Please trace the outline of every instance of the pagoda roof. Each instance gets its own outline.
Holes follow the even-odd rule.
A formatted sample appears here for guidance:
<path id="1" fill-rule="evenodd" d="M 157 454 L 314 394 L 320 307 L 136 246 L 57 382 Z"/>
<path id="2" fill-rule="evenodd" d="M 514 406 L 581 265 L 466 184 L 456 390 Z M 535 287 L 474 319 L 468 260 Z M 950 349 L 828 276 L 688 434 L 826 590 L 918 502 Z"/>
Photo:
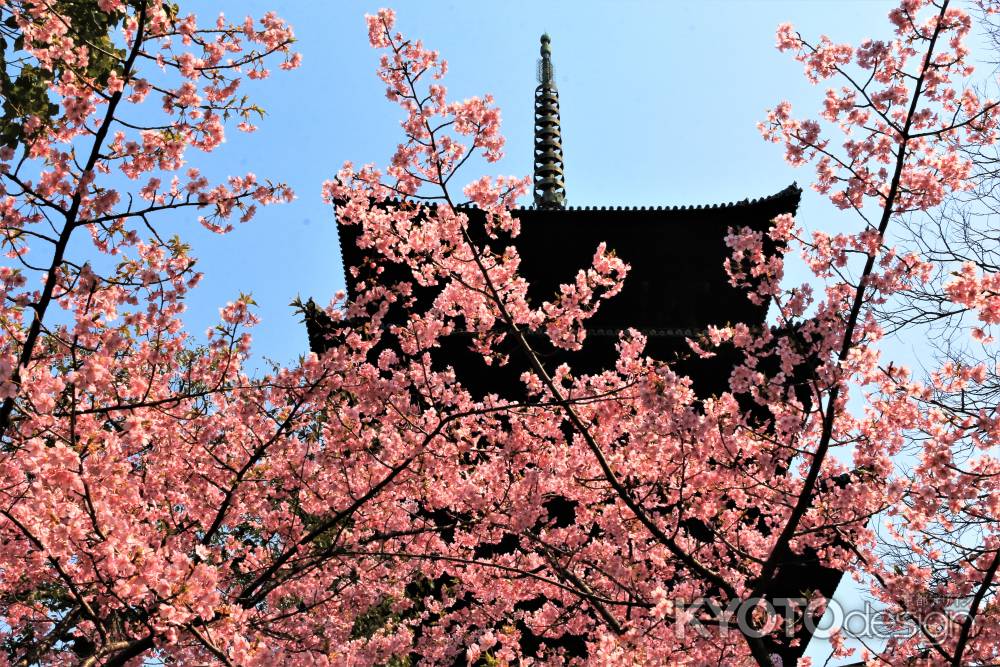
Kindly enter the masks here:
<path id="1" fill-rule="evenodd" d="M 547 215 L 559 215 L 568 212 L 595 211 L 663 212 L 700 211 L 709 211 L 751 209 L 776 203 L 797 207 L 803 190 L 795 182 L 773 194 L 750 199 L 746 198 L 736 201 L 707 204 L 683 205 L 602 205 L 568 206 L 560 208 L 541 208 L 534 206 L 512 208 L 512 213 L 516 215 L 526 212 L 543 212 Z M 383 206 L 411 204 L 417 201 L 393 197 L 383 200 Z M 458 204 L 455 210 L 479 210 L 475 203 Z M 421 204 L 433 210 L 438 204 L 431 202 Z"/>
<path id="2" fill-rule="evenodd" d="M 521 223 L 521 234 L 510 240 L 522 257 L 522 273 L 531 285 L 528 295 L 547 299 L 561 283 L 572 279 L 578 270 L 589 265 L 597 244 L 603 242 L 632 266 L 622 295 L 602 306 L 606 315 L 591 323 L 595 328 L 628 326 L 661 334 L 664 330 L 688 335 L 710 324 L 721 324 L 727 321 L 761 321 L 764 313 L 730 285 L 722 265 L 729 252 L 724 240 L 729 227 L 744 226 L 766 232 L 775 216 L 796 211 L 803 191 L 794 183 L 771 195 L 733 202 L 698 205 L 660 206 L 588 206 L 557 208 L 526 207 L 510 211 Z M 337 222 L 348 295 L 354 298 L 356 280 L 346 269 L 366 264 L 367 252 L 356 245 L 360 227 Z M 473 228 L 481 221 L 481 211 L 473 205 L 455 207 L 469 215 Z M 376 205 L 388 208 L 412 203 L 405 200 L 385 199 Z M 383 265 L 385 279 L 397 277 L 391 268 Z M 435 203 L 420 204 L 433 212 Z"/>
<path id="3" fill-rule="evenodd" d="M 562 212 L 603 211 L 659 212 L 706 211 L 734 211 L 759 208 L 775 204 L 784 205 L 790 205 L 794 210 L 798 205 L 803 190 L 794 183 L 773 194 L 752 199 L 748 198 L 733 202 L 690 205 L 667 205 L 645 206 L 623 205 L 607 205 L 567 206 L 561 209 L 544 209 L 546 214 L 558 214 Z M 539 211 L 536 206 L 513 209 L 515 214 L 525 211 Z M 473 205 L 459 208 L 477 208 Z"/>
<path id="4" fill-rule="evenodd" d="M 568 206 L 561 210 L 568 211 L 706 211 L 733 210 L 757 207 L 777 203 L 791 204 L 793 208 L 798 206 L 803 191 L 797 184 L 793 183 L 787 187 L 773 194 L 753 199 L 748 198 L 737 201 L 714 204 L 702 204 L 675 206 Z M 537 210 L 533 207 L 527 210 Z"/>
<path id="5" fill-rule="evenodd" d="M 746 198 L 736 201 L 707 204 L 683 205 L 602 205 L 568 206 L 558 209 L 543 209 L 533 206 L 513 208 L 511 212 L 516 218 L 526 214 L 542 214 L 546 217 L 557 219 L 569 213 L 596 212 L 660 213 L 725 212 L 735 212 L 755 218 L 772 209 L 782 212 L 795 212 L 800 202 L 802 189 L 794 182 L 781 190 L 772 194 L 754 198 Z M 399 206 L 414 201 L 397 198 L 388 198 L 382 201 L 382 206 Z M 475 204 L 463 204 L 456 206 L 456 210 L 479 210 Z M 436 209 L 437 203 L 421 203 L 432 210 Z M 342 235 L 339 241 L 342 249 L 344 244 Z M 671 215 L 667 220 L 674 219 Z"/>

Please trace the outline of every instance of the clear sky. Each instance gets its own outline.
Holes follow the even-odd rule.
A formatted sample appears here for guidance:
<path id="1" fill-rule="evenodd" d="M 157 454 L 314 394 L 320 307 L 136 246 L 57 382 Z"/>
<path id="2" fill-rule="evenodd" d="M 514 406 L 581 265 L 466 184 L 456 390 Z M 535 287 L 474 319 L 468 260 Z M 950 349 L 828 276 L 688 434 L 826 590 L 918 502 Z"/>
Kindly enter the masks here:
<path id="1" fill-rule="evenodd" d="M 716 203 L 772 194 L 796 180 L 808 189 L 812 173 L 784 165 L 779 147 L 764 143 L 755 127 L 768 108 L 785 98 L 802 110 L 816 111 L 825 90 L 806 83 L 799 64 L 775 49 L 774 27 L 788 20 L 810 38 L 823 34 L 851 43 L 888 34 L 887 12 L 893 3 L 876 0 L 702 0 L 685 2 L 662 0 L 570 0 L 481 2 L 434 0 L 397 1 L 398 29 L 440 51 L 451 65 L 446 83 L 453 98 L 492 92 L 503 111 L 508 154 L 496 173 L 526 175 L 531 171 L 533 97 L 539 34 L 550 33 L 561 105 L 568 199 L 571 205 L 671 205 Z M 203 231 L 191 217 L 177 217 L 169 224 L 191 242 L 207 277 L 189 300 L 188 323 L 199 333 L 216 321 L 219 307 L 242 291 L 254 293 L 263 321 L 255 333 L 256 353 L 287 364 L 307 349 L 306 332 L 287 305 L 298 294 L 325 303 L 344 285 L 332 213 L 320 200 L 320 185 L 346 160 L 384 164 L 400 139 L 397 108 L 385 99 L 383 85 L 373 76 L 378 54 L 368 47 L 363 15 L 384 5 L 356 0 L 202 0 L 189 5 L 209 18 L 220 10 L 239 18 L 274 9 L 293 24 L 304 60 L 301 68 L 246 87 L 269 113 L 254 135 L 233 134 L 218 152 L 193 162 L 215 177 L 248 171 L 292 185 L 298 196 L 294 203 L 266 208 L 252 222 L 221 238 Z M 809 228 L 833 229 L 855 222 L 807 189 L 798 218 Z M 470 170 L 467 181 L 481 175 Z M 820 646 L 809 652 L 821 657 Z"/>
<path id="2" fill-rule="evenodd" d="M 441 51 L 451 66 L 446 83 L 454 98 L 493 93 L 503 112 L 508 155 L 496 172 L 523 175 L 531 172 L 533 97 L 539 34 L 550 32 L 561 104 L 568 198 L 572 205 L 665 205 L 715 203 L 772 194 L 795 180 L 807 186 L 811 173 L 784 165 L 779 147 L 763 142 L 755 127 L 768 108 L 784 98 L 804 108 L 816 109 L 823 92 L 804 81 L 800 65 L 773 48 L 776 24 L 790 20 L 808 36 L 824 33 L 845 42 L 886 33 L 888 3 L 876 0 L 791 2 L 736 0 L 677 2 L 663 0 L 478 2 L 411 0 L 396 3 L 399 29 Z M 400 139 L 397 108 L 385 99 L 383 85 L 373 76 L 378 56 L 368 45 L 363 17 L 383 4 L 353 0 L 203 0 L 189 4 L 209 19 L 220 10 L 237 17 L 275 9 L 293 24 L 303 56 L 302 68 L 244 86 L 269 113 L 255 134 L 230 133 L 228 142 L 208 157 L 193 156 L 192 162 L 217 177 L 248 171 L 292 185 L 298 195 L 294 203 L 264 208 L 253 221 L 222 238 L 202 231 L 190 215 L 176 217 L 170 225 L 191 241 L 206 279 L 190 298 L 188 322 L 199 333 L 216 320 L 219 307 L 242 291 L 254 293 L 263 321 L 255 333 L 257 353 L 287 363 L 307 348 L 305 333 L 286 304 L 298 294 L 325 303 L 344 285 L 331 210 L 320 201 L 320 185 L 346 160 L 384 164 Z M 808 191 L 799 216 L 809 227 L 842 224 L 840 213 Z"/>

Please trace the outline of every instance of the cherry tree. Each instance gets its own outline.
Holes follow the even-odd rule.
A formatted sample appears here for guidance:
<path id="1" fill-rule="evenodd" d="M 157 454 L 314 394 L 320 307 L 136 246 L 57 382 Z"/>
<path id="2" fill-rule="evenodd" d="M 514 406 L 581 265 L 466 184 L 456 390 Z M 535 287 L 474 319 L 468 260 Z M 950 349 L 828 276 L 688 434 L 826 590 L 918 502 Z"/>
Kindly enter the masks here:
<path id="1" fill-rule="evenodd" d="M 177 636 L 177 628 L 193 620 L 192 609 L 212 609 L 214 577 L 195 550 L 198 539 L 213 540 L 222 526 L 194 526 L 182 516 L 227 505 L 200 492 L 185 496 L 183 476 L 193 474 L 211 486 L 210 468 L 193 473 L 178 441 L 201 442 L 203 457 L 215 446 L 205 427 L 224 428 L 213 396 L 247 382 L 239 370 L 249 341 L 243 327 L 251 321 L 245 300 L 228 305 L 207 347 L 195 349 L 179 324 L 185 293 L 201 279 L 186 245 L 156 222 L 163 211 L 187 211 L 215 232 L 228 231 L 233 214 L 249 221 L 257 206 L 291 198 L 288 188 L 246 174 L 215 185 L 186 163 L 189 151 L 211 152 L 221 144 L 232 118 L 247 132 L 260 110 L 238 93 L 242 78 L 266 78 L 267 61 L 277 57 L 283 70 L 296 67 L 292 31 L 274 14 L 232 25 L 223 16 L 207 27 L 167 4 L 103 0 L 93 3 L 3 2 L 4 25 L 19 36 L 7 49 L 5 81 L 16 82 L 5 107 L 5 135 L 16 137 L 0 151 L 4 252 L 0 353 L 3 491 L 0 506 L 4 662 L 12 664 L 47 664 L 75 659 L 84 664 L 122 664 Z M 220 451 L 214 461 L 223 477 L 243 465 Z M 241 424 L 252 429 L 250 413 L 269 421 L 267 409 L 250 405 Z M 40 87 L 44 105 L 32 104 L 39 95 L 22 91 Z"/>
<path id="2" fill-rule="evenodd" d="M 990 518 L 990 465 L 970 476 L 949 458 L 958 443 L 974 442 L 989 456 L 992 416 L 963 419 L 928 407 L 935 393 L 878 355 L 882 332 L 877 305 L 926 279 L 933 267 L 918 254 L 887 248 L 887 233 L 907 212 L 932 209 L 969 181 L 968 149 L 995 141 L 994 104 L 959 86 L 970 73 L 964 43 L 971 19 L 947 4 L 907 0 L 890 15 L 897 36 L 857 47 L 809 42 L 782 26 L 778 46 L 795 53 L 814 80 L 842 77 L 848 87 L 828 94 L 823 117 L 845 136 L 839 149 L 817 121 L 796 121 L 782 103 L 761 127 L 795 164 L 817 163 L 819 189 L 863 217 L 856 232 L 806 236 L 790 216 L 776 218 L 768 234 L 731 229 L 728 275 L 755 302 L 771 304 L 774 327 L 758 330 L 737 322 L 690 342 L 693 354 L 707 357 L 738 349 L 728 392 L 705 398 L 668 364 L 646 357 L 641 332 L 622 331 L 614 364 L 595 374 L 548 366 L 539 349 L 586 347 L 586 320 L 628 280 L 628 266 L 603 243 L 550 300 L 533 301 L 519 272 L 518 221 L 509 213 L 528 182 L 516 177 L 473 179 L 458 192 L 454 179 L 474 155 L 496 163 L 503 150 L 499 111 L 488 96 L 449 102 L 440 55 L 396 32 L 391 10 L 368 17 L 369 41 L 383 53 L 377 73 L 404 114 L 401 143 L 388 168 L 344 166 L 323 193 L 372 261 L 350 269 L 356 293 L 306 314 L 324 321 L 324 352 L 258 377 L 245 372 L 255 317 L 248 295 L 226 305 L 205 345 L 183 332 L 184 295 L 199 282 L 190 248 L 164 228 L 184 210 L 220 234 L 264 205 L 292 197 L 289 188 L 246 174 L 215 185 L 186 161 L 218 147 L 230 123 L 248 132 L 260 110 L 238 92 L 242 78 L 265 79 L 271 59 L 287 70 L 298 65 L 291 29 L 275 16 L 204 25 L 175 7 L 139 0 L 99 0 L 114 46 L 84 37 L 60 2 L 5 2 L 4 9 L 24 37 L 22 62 L 50 72 L 47 115 L 27 114 L 0 160 L 5 251 L 0 308 L 0 467 L 1 659 L 11 664 L 125 665 L 155 660 L 194 664 L 618 663 L 775 664 L 823 600 L 786 623 L 773 608 L 784 565 L 805 553 L 832 568 L 870 573 L 881 596 L 925 632 L 885 649 L 889 663 L 923 655 L 957 664 L 986 659 L 991 647 L 994 540 L 986 534 L 970 560 L 921 542 L 950 513 Z M 499 374 L 518 368 L 518 388 L 479 395 L 466 388 L 443 352 L 457 339 Z M 993 322 L 991 276 L 969 270 L 950 284 L 950 297 Z M 897 575 L 872 528 L 871 517 L 887 514 L 906 553 L 930 560 Z M 922 606 L 931 596 L 970 600 L 951 635 L 932 634 Z M 785 285 L 779 248 L 802 251 L 824 288 Z M 901 477 L 892 462 L 913 433 L 927 433 L 921 467 Z M 975 369 L 943 368 L 939 383 L 980 382 Z M 866 397 L 864 415 L 847 411 L 850 392 Z M 144 103 L 150 94 L 161 103 L 159 121 Z M 953 574 L 943 585 L 931 575 L 942 568 Z M 103 66 L 87 67 L 99 49 Z"/>
<path id="3" fill-rule="evenodd" d="M 817 163 L 817 187 L 839 207 L 858 211 L 863 226 L 854 233 L 805 235 L 790 217 L 776 218 L 769 239 L 744 228 L 731 231 L 729 274 L 757 302 L 772 302 L 777 328 L 756 332 L 743 325 L 711 330 L 691 348 L 705 357 L 730 344 L 746 354 L 731 374 L 731 393 L 707 398 L 694 396 L 688 380 L 642 354 L 642 335 L 623 331 L 618 364 L 602 373 L 579 377 L 566 367 L 546 368 L 535 341 L 570 349 L 586 344 L 584 321 L 627 280 L 627 269 L 602 246 L 551 302 L 532 303 L 517 272 L 517 223 L 508 210 L 526 184 L 512 179 L 476 180 L 459 195 L 450 187 L 453 176 L 477 147 L 489 161 L 499 158 L 498 116 L 479 99 L 450 104 L 438 82 L 446 67 L 436 53 L 394 32 L 391 11 L 368 19 L 372 45 L 388 50 L 379 69 L 389 97 L 406 110 L 405 138 L 387 170 L 347 165 L 326 190 L 343 223 L 359 225 L 358 244 L 378 259 L 369 267 L 353 267 L 361 296 L 345 308 L 350 321 L 370 321 L 400 303 L 410 310 L 386 329 L 394 339 L 377 356 L 383 373 L 409 373 L 411 389 L 438 413 L 454 411 L 455 377 L 437 375 L 431 359 L 456 331 L 472 337 L 472 348 L 497 364 L 511 363 L 495 352 L 510 341 L 527 361 L 522 399 L 491 395 L 476 404 L 498 410 L 470 427 L 455 456 L 475 460 L 429 486 L 417 508 L 453 517 L 447 538 L 423 548 L 381 549 L 379 556 L 447 563 L 449 606 L 438 611 L 433 626 L 449 625 L 451 638 L 466 632 L 467 658 L 511 660 L 520 657 L 524 637 L 583 636 L 589 659 L 641 661 L 747 661 L 771 665 L 780 631 L 767 603 L 781 569 L 795 554 L 816 553 L 830 566 L 848 571 L 863 562 L 890 593 L 870 519 L 879 514 L 897 515 L 932 482 L 898 477 L 892 460 L 926 417 L 920 388 L 900 366 L 881 363 L 877 345 L 883 335 L 876 308 L 895 294 L 927 279 L 933 267 L 916 253 L 888 247 L 885 234 L 907 212 L 934 209 L 947 193 L 967 187 L 971 166 L 961 149 L 995 142 L 995 104 L 960 86 L 971 73 L 964 42 L 971 24 L 967 13 L 944 4 L 907 2 L 890 14 L 896 38 L 849 47 L 824 38 L 812 45 L 787 25 L 779 29 L 779 49 L 793 50 L 813 82 L 841 76 L 845 87 L 827 93 L 823 117 L 843 138 L 837 148 L 818 121 L 797 121 L 783 102 L 761 126 L 766 138 L 785 144 L 790 163 Z M 677 634 L 676 627 L 691 619 L 683 604 L 702 599 L 745 610 L 746 626 Z M 811 286 L 783 287 L 782 257 L 766 250 L 768 242 L 799 248 L 824 286 L 819 297 Z M 785 382 L 794 368 L 810 357 L 818 362 L 810 380 L 811 400 L 802 403 Z M 751 419 L 734 395 L 749 394 L 774 417 L 764 426 Z M 568 525 L 552 515 L 546 503 L 556 497 L 575 508 Z M 407 278 L 391 283 L 376 277 L 388 264 L 408 267 Z M 867 398 L 862 416 L 846 410 L 851 390 Z M 543 646 L 533 657 L 558 659 L 559 640 Z M 496 556 L 490 546 L 513 534 L 516 545 Z M 467 202 L 485 213 L 485 229 L 470 220 Z M 772 377 L 760 370 L 766 358 L 776 359 L 782 372 Z M 689 527 L 693 518 L 711 537 L 700 540 Z M 719 625 L 719 617 L 700 615 L 695 621 Z M 957 640 L 956 661 L 968 640 Z"/>
<path id="4" fill-rule="evenodd" d="M 791 164 L 816 163 L 817 188 L 841 208 L 856 210 L 866 228 L 859 234 L 833 236 L 817 233 L 803 245 L 825 259 L 820 268 L 847 286 L 852 319 L 865 325 L 864 337 L 853 344 L 844 336 L 844 361 L 889 331 L 930 324 L 944 331 L 945 359 L 920 379 L 890 360 L 872 361 L 863 380 L 868 438 L 893 434 L 894 443 L 885 452 L 896 456 L 897 472 L 887 489 L 888 506 L 876 538 L 852 545 L 861 575 L 866 575 L 874 596 L 885 605 L 880 621 L 892 634 L 888 642 L 867 645 L 866 658 L 875 664 L 985 664 L 997 661 L 995 600 L 998 553 L 992 483 L 996 475 L 994 376 L 992 341 L 995 271 L 987 262 L 974 262 L 989 251 L 973 228 L 953 247 L 944 235 L 940 246 L 921 224 L 940 230 L 948 228 L 955 202 L 983 189 L 990 175 L 982 158 L 996 149 L 997 104 L 958 84 L 973 73 L 965 41 L 973 25 L 970 15 L 948 2 L 904 2 L 889 14 L 898 38 L 890 42 L 868 41 L 855 50 L 823 38 L 813 45 L 787 25 L 779 31 L 779 48 L 793 51 L 812 81 L 839 78 L 844 87 L 828 90 L 822 118 L 837 125 L 845 137 L 837 147 L 814 121 L 793 121 L 786 106 L 778 106 L 763 127 L 766 137 L 784 143 Z M 865 258 L 861 273 L 848 273 L 852 252 Z M 976 8 L 986 23 L 997 7 L 982 2 Z M 980 346 L 978 354 L 955 353 L 968 344 Z M 891 238 L 901 239 L 900 247 L 889 247 Z M 979 320 L 966 326 L 961 318 Z"/>

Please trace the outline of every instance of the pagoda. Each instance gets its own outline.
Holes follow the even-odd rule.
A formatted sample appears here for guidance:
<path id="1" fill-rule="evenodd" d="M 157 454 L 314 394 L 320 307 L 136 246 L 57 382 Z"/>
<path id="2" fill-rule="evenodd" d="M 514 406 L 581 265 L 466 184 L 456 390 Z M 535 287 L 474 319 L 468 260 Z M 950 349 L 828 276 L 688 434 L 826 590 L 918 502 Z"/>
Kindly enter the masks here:
<path id="1" fill-rule="evenodd" d="M 559 286 L 591 263 L 595 248 L 602 242 L 631 267 L 620 294 L 603 303 L 587 324 L 587 338 L 582 350 L 574 353 L 554 348 L 541 338 L 531 340 L 549 369 L 566 362 L 579 374 L 613 366 L 620 332 L 631 327 L 647 337 L 646 353 L 691 378 L 696 395 L 706 398 L 729 390 L 729 375 L 737 357 L 723 353 L 709 360 L 692 355 L 687 340 L 702 336 L 709 326 L 741 322 L 758 329 L 765 327 L 768 303 L 753 304 L 742 290 L 731 286 L 723 264 L 731 252 L 724 241 L 731 227 L 747 227 L 767 234 L 776 215 L 796 213 L 802 191 L 794 184 L 768 196 L 723 204 L 679 206 L 568 206 L 565 180 L 558 91 L 555 81 L 549 35 L 542 35 L 535 95 L 533 205 L 510 211 L 520 223 L 521 233 L 511 241 L 521 257 L 520 274 L 530 283 L 528 295 L 536 304 L 556 293 Z M 524 391 L 518 377 L 528 367 L 511 343 L 511 363 L 488 368 L 482 357 L 469 349 L 469 338 L 454 333 L 434 356 L 435 363 L 454 368 L 458 381 L 474 394 L 497 393 L 508 397 Z M 835 591 L 843 573 L 822 566 L 815 557 L 789 554 L 766 598 L 799 598 L 803 592 L 817 590 L 829 599 Z M 357 244 L 358 226 L 337 224 L 349 299 L 357 296 L 356 285 L 373 278 L 373 261 Z M 328 318 L 310 301 L 304 308 L 310 348 L 318 354 L 327 349 Z M 811 635 L 803 628 L 796 637 L 772 640 L 771 650 L 786 665 L 794 665 L 808 644 Z M 378 280 L 390 281 L 406 279 L 406 267 L 382 263 L 378 268 Z M 463 207 L 473 231 L 481 228 L 485 216 L 480 209 Z M 386 318 L 387 323 L 402 323 L 407 314 L 400 309 Z M 417 292 L 417 302 L 428 303 L 433 291 Z M 395 205 L 401 202 L 388 201 L 374 205 Z M 566 647 L 580 645 L 567 638 Z M 698 526 L 688 526 L 697 538 Z"/>

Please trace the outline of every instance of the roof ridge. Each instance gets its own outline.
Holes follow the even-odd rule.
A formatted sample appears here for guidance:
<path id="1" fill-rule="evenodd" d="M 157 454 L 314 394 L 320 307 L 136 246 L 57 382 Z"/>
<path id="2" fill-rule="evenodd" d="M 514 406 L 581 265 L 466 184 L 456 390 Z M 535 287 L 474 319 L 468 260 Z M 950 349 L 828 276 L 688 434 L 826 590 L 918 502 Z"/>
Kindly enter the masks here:
<path id="1" fill-rule="evenodd" d="M 707 204 L 685 205 L 640 205 L 605 205 L 569 206 L 559 209 L 545 209 L 548 213 L 554 212 L 606 211 L 686 211 L 723 210 L 764 204 L 786 198 L 794 197 L 797 205 L 802 193 L 802 189 L 794 182 L 777 192 L 752 199 L 746 198 L 736 201 Z M 470 203 L 456 206 L 456 210 L 479 210 L 478 206 Z M 387 204 L 400 204 L 406 201 L 398 197 L 392 197 L 382 201 Z M 543 210 L 533 206 L 510 209 L 514 212 Z M 433 209 L 437 207 L 437 202 L 418 202 L 423 206 Z"/>

